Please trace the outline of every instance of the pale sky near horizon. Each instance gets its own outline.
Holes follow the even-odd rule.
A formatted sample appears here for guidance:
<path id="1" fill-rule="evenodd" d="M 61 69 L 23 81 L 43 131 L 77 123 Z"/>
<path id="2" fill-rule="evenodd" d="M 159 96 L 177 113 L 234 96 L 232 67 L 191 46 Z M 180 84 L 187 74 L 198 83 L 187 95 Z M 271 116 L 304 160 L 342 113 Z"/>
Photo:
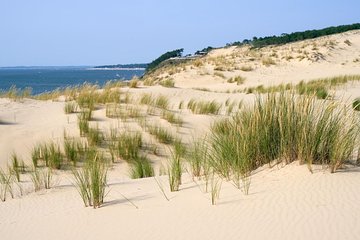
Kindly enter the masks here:
<path id="1" fill-rule="evenodd" d="M 126 63 L 137 63 L 150 62 L 164 52 L 179 48 L 184 48 L 186 53 L 191 53 L 208 46 L 218 47 L 230 42 L 238 41 L 255 36 L 259 37 L 327 27 L 360 22 L 360 0 L 295 0 L 249 1 L 223 0 L 219 1 L 207 0 L 184 0 L 180 1 L 158 0 L 137 0 L 127 1 L 105 0 L 100 1 L 86 0 L 0 0 L 0 67 L 7 66 L 50 66 L 95 65 Z"/>

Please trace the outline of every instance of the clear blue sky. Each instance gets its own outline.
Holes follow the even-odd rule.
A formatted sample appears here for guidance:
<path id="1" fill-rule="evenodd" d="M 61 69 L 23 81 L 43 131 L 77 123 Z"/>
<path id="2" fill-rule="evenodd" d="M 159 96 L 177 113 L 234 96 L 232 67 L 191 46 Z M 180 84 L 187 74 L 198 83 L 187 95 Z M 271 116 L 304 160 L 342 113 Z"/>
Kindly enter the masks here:
<path id="1" fill-rule="evenodd" d="M 209 0 L 134 0 L 128 1 L 108 0 L 0 0 L 0 66 L 71 65 L 91 65 L 148 62 L 154 59 L 164 52 L 178 48 L 185 48 L 186 54 L 208 46 L 222 46 L 229 42 L 241 40 L 255 36 L 264 36 L 325 27 L 360 22 L 360 0 L 283 0 L 263 1 L 221 0 L 217 1 Z"/>

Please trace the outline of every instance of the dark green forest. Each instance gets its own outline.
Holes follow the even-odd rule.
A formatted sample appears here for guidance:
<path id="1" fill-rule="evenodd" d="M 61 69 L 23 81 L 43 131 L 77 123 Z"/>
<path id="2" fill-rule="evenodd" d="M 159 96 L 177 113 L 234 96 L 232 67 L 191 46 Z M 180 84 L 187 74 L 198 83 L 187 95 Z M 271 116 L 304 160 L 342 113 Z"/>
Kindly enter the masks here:
<path id="1" fill-rule="evenodd" d="M 342 25 L 334 27 L 328 27 L 323 29 L 317 30 L 309 30 L 301 32 L 295 32 L 288 34 L 284 33 L 279 36 L 273 36 L 260 37 L 258 38 L 254 36 L 252 40 L 244 39 L 241 43 L 240 41 L 227 44 L 227 46 L 239 46 L 249 44 L 257 48 L 264 47 L 270 45 L 276 45 L 289 43 L 303 40 L 316 38 L 318 37 L 325 36 L 333 34 L 342 33 L 347 31 L 360 29 L 360 23 L 357 23 L 349 25 Z"/>
<path id="2" fill-rule="evenodd" d="M 146 69 L 146 73 L 147 73 L 154 69 L 161 63 L 166 60 L 171 59 L 169 58 L 181 57 L 184 50 L 182 47 L 181 49 L 177 49 L 172 51 L 169 51 L 163 54 L 159 57 L 153 61 L 149 64 L 148 65 Z"/>

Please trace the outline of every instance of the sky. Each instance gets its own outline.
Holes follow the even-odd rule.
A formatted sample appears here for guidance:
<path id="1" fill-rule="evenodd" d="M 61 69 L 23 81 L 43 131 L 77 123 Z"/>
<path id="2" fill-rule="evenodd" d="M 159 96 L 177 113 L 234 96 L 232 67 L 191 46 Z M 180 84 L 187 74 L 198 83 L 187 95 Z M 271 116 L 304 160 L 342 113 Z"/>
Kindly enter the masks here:
<path id="1" fill-rule="evenodd" d="M 327 27 L 360 22 L 360 0 L 281 0 L 265 1 L 221 0 L 134 0 L 128 1 L 114 0 L 0 0 L 0 67 L 9 66 L 69 66 L 138 63 L 150 62 L 165 52 L 183 47 L 186 53 L 191 53 L 208 46 L 219 47 L 231 42 L 258 37 Z"/>

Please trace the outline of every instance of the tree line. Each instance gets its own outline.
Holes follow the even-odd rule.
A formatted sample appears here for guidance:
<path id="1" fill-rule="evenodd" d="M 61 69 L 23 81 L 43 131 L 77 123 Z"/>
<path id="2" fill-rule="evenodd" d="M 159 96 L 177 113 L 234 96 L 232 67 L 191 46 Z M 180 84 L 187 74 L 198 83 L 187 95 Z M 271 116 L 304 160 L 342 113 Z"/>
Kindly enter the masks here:
<path id="1" fill-rule="evenodd" d="M 334 27 L 328 27 L 323 29 L 317 30 L 310 30 L 299 32 L 295 32 L 288 34 L 284 33 L 279 36 L 272 35 L 274 36 L 259 37 L 259 38 L 255 37 L 251 40 L 245 39 L 241 42 L 239 41 L 227 44 L 227 46 L 239 46 L 249 44 L 257 48 L 264 47 L 270 45 L 277 45 L 289 43 L 303 40 L 316 38 L 318 37 L 325 36 L 333 34 L 341 33 L 352 30 L 356 30 L 360 29 L 360 23 L 356 23 L 349 25 L 342 25 Z"/>

